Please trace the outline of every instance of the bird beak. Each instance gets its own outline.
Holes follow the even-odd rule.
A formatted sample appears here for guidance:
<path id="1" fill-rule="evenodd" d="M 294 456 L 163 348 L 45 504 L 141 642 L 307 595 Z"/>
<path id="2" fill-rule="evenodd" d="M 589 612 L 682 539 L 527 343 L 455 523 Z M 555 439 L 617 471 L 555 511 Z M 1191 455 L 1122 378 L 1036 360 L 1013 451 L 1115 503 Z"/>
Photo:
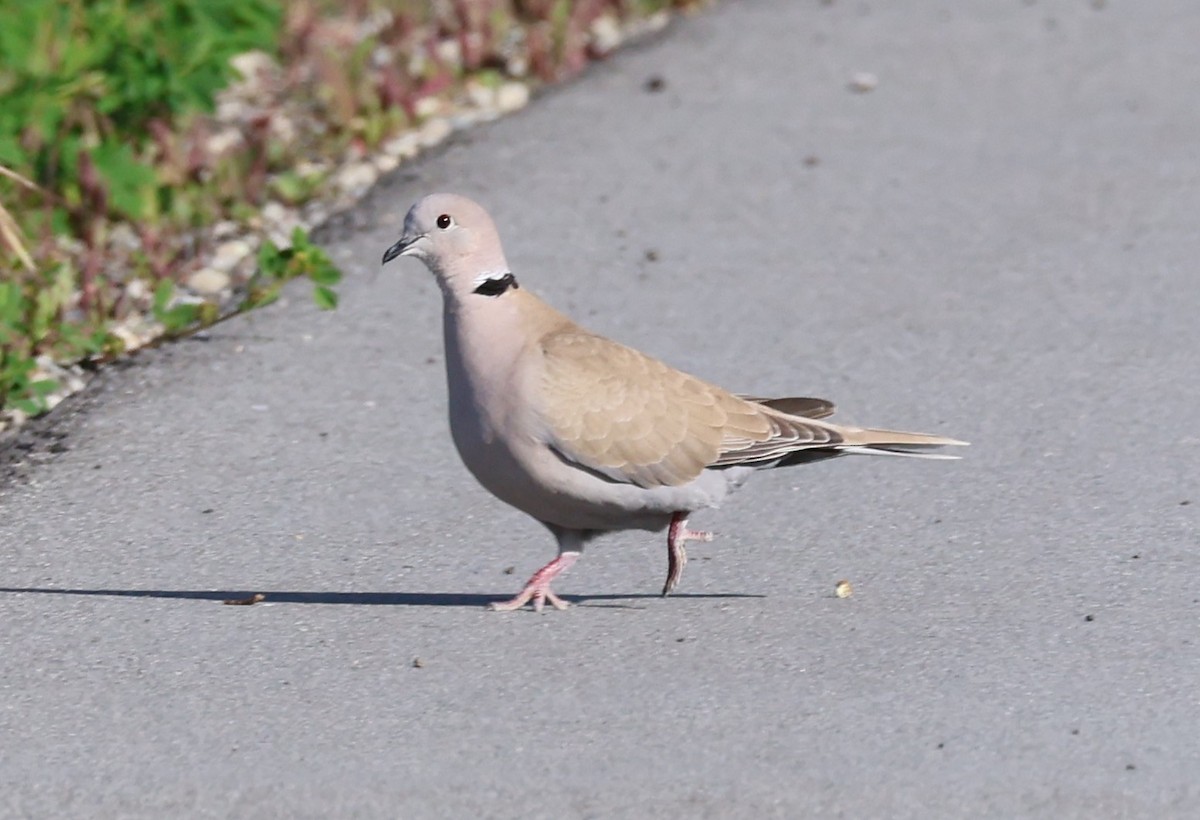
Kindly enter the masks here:
<path id="1" fill-rule="evenodd" d="M 385 264 L 400 256 L 404 255 L 409 252 L 413 245 L 424 236 L 416 236 L 412 237 L 406 236 L 387 249 L 383 255 L 381 264 Z"/>

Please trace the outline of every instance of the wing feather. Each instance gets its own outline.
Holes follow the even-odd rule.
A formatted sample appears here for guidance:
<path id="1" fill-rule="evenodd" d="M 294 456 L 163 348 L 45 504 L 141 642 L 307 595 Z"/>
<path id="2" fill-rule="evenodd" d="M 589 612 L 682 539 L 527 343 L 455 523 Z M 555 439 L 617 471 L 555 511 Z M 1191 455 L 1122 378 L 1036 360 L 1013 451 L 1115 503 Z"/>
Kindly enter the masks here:
<path id="1" fill-rule="evenodd" d="M 830 446 L 843 441 L 835 427 L 783 413 L 783 402 L 797 402 L 814 415 L 832 410 L 832 404 L 818 400 L 747 400 L 666 365 L 635 350 L 572 326 L 550 333 L 540 341 L 544 367 L 541 409 L 549 445 L 564 459 L 619 482 L 645 487 L 685 485 L 707 468 L 770 462 L 799 449 Z M 780 410 L 767 402 L 781 402 Z"/>

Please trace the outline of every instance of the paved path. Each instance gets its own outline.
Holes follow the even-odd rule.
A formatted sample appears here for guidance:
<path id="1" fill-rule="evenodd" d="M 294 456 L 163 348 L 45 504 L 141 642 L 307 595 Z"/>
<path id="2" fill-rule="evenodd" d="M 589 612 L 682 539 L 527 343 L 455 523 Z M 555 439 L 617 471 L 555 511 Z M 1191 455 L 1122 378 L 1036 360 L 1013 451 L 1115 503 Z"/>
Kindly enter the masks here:
<path id="1" fill-rule="evenodd" d="M 1200 6 L 1191 0 L 996 3 L 731 1 L 393 177 L 359 213 L 366 226 L 331 245 L 352 275 L 338 313 L 317 314 L 302 287 L 277 306 L 114 370 L 59 424 L 67 438 L 0 494 L 0 817 L 1194 817 L 1200 815 L 1200 129 Z M 594 327 L 745 392 L 804 392 L 836 399 L 846 420 L 946 432 L 976 443 L 958 464 L 847 459 L 758 477 L 724 509 L 697 517 L 722 535 L 695 548 L 678 597 L 656 598 L 666 566 L 662 539 L 633 533 L 596 543 L 559 589 L 580 604 L 570 612 L 490 614 L 480 604 L 512 592 L 553 550 L 540 528 L 486 496 L 459 465 L 446 432 L 438 295 L 429 275 L 409 260 L 371 278 L 410 201 L 439 188 L 476 195 L 495 212 L 521 280 Z M 880 78 L 873 93 L 850 92 L 848 79 L 865 70 Z M 221 606 L 221 599 L 264 591 L 257 607 Z M 855 584 L 851 599 L 832 596 L 840 578 Z"/>

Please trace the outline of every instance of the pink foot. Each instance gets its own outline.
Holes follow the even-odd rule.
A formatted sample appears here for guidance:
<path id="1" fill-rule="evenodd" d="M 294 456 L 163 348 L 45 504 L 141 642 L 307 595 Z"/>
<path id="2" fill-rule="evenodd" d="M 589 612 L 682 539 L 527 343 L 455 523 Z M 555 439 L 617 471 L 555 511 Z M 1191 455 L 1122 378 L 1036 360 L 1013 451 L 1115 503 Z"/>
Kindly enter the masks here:
<path id="1" fill-rule="evenodd" d="M 512 611 L 522 607 L 532 599 L 534 611 L 540 612 L 547 601 L 556 609 L 561 610 L 568 608 L 569 604 L 554 594 L 550 587 L 551 582 L 556 576 L 569 568 L 580 556 L 580 552 L 562 552 L 557 557 L 534 574 L 520 593 L 507 601 L 490 603 L 489 608 L 495 611 Z"/>
<path id="2" fill-rule="evenodd" d="M 685 545 L 688 540 L 695 540 L 707 542 L 713 541 L 713 532 L 689 530 L 686 526 L 688 512 L 677 512 L 672 517 L 668 532 L 668 575 L 662 593 L 664 597 L 670 594 L 676 587 L 681 577 L 683 569 L 687 562 Z"/>

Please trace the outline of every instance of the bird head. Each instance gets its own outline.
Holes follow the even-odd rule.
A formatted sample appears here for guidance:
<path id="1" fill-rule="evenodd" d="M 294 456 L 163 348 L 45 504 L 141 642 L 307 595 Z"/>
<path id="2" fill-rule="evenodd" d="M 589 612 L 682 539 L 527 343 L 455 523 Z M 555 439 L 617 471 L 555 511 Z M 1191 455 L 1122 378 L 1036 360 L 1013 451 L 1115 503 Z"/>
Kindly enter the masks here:
<path id="1" fill-rule="evenodd" d="M 383 265 L 400 256 L 411 256 L 421 260 L 435 275 L 446 292 L 461 297 L 468 293 L 488 293 L 516 284 L 507 264 L 496 228 L 489 215 L 481 206 L 467 198 L 453 194 L 439 193 L 424 197 L 414 204 L 407 214 L 401 238 L 384 252 L 382 259 Z"/>

